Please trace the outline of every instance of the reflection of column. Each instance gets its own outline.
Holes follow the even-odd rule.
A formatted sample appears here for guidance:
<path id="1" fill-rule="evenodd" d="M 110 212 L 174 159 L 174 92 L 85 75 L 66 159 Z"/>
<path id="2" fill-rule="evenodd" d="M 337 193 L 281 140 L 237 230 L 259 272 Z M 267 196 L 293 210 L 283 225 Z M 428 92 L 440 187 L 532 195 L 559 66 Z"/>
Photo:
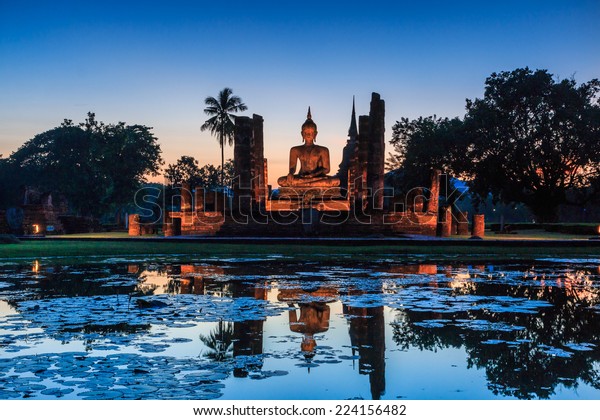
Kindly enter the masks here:
<path id="1" fill-rule="evenodd" d="M 234 322 L 233 333 L 233 354 L 234 358 L 240 356 L 260 356 L 263 352 L 263 338 L 264 320 L 245 320 L 247 321 Z M 231 285 L 232 298 L 250 297 L 262 300 L 266 300 L 266 288 L 255 285 L 235 283 Z M 234 368 L 234 377 L 247 377 L 250 369 L 262 369 L 262 360 L 258 357 L 255 363 L 251 363 L 247 362 L 243 367 L 238 367 Z"/>
<path id="2" fill-rule="evenodd" d="M 234 322 L 233 335 L 233 354 L 234 358 L 240 356 L 260 356 L 263 352 L 263 330 L 264 320 L 247 320 L 249 321 Z M 244 367 L 238 367 L 234 368 L 234 377 L 244 377 L 248 376 L 248 368 L 262 368 L 262 360 L 257 359 L 256 363 L 246 363 Z"/>
<path id="3" fill-rule="evenodd" d="M 385 392 L 385 329 L 383 307 L 355 308 L 344 305 L 344 314 L 349 316 L 349 321 L 350 327 L 349 332 L 354 354 L 356 347 L 360 356 L 359 363 L 359 374 L 369 374 L 372 399 L 379 400 Z"/>
<path id="4" fill-rule="evenodd" d="M 203 277 L 200 273 L 202 272 L 202 267 L 196 266 L 189 264 L 184 264 L 179 267 L 180 274 L 179 289 L 179 294 L 204 294 L 204 281 Z"/>

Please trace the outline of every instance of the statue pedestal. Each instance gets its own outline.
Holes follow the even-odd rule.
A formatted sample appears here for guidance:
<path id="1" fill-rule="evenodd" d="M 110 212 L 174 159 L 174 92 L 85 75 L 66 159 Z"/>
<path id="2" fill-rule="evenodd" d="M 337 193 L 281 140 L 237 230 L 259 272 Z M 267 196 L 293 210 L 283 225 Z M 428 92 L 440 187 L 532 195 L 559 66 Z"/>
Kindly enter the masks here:
<path id="1" fill-rule="evenodd" d="M 321 211 L 335 210 L 340 211 L 345 211 L 349 210 L 349 201 L 342 193 L 340 187 L 295 186 L 297 187 L 279 187 L 279 200 L 270 200 L 270 211 L 290 211 L 311 208 Z"/>
<path id="2" fill-rule="evenodd" d="M 344 198 L 341 191 L 340 187 L 330 187 L 308 186 L 296 186 L 292 187 L 279 187 L 279 196 L 282 197 L 291 198 L 304 201 L 316 199 L 340 199 Z"/>

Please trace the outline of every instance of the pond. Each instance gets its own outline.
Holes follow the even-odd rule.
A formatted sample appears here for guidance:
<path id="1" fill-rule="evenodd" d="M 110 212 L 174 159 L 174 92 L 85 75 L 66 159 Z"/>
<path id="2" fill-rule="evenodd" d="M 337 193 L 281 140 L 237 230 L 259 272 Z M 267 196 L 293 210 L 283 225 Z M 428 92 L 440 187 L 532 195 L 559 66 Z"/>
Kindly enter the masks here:
<path id="1" fill-rule="evenodd" d="M 60 264 L 51 260 L 0 264 L 0 399 L 468 399 L 600 399 L 600 259 L 543 259 L 487 264 L 454 263 L 429 261 L 424 257 L 382 258 L 357 263 L 349 256 L 326 262 L 302 262 L 276 255 L 243 259 L 188 259 L 180 257 L 108 258 L 82 264 Z"/>

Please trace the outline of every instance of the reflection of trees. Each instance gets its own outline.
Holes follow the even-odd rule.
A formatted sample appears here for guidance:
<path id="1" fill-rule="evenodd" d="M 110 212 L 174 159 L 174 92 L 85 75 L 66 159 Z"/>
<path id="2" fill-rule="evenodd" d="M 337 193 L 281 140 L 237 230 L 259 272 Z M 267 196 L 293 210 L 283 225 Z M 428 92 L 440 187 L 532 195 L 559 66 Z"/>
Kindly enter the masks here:
<path id="1" fill-rule="evenodd" d="M 108 272 L 103 266 L 93 265 L 79 265 L 75 267 L 59 265 L 52 265 L 36 264 L 33 270 L 31 266 L 20 266 L 15 270 L 18 277 L 29 281 L 15 281 L 9 290 L 13 292 L 26 292 L 26 294 L 12 293 L 18 298 L 7 301 L 12 307 L 16 307 L 16 300 L 34 300 L 61 297 L 92 296 L 123 295 L 143 295 L 152 294 L 151 288 L 144 286 L 145 277 L 142 270 L 133 270 L 131 265 L 113 265 Z M 125 284 L 119 284 L 122 280 Z M 137 284 L 132 284 L 132 280 Z"/>
<path id="2" fill-rule="evenodd" d="M 531 300 L 541 300 L 549 302 L 552 306 L 539 308 L 533 313 L 522 313 L 503 310 L 484 309 L 447 314 L 437 312 L 399 311 L 393 326 L 393 340 L 402 348 L 414 347 L 433 351 L 444 348 L 464 346 L 468 356 L 468 366 L 485 369 L 490 389 L 496 394 L 521 398 L 549 398 L 559 384 L 569 388 L 576 386 L 578 380 L 600 389 L 600 374 L 597 370 L 597 364 L 600 360 L 600 314 L 589 308 L 600 303 L 600 297 L 597 290 L 586 273 L 576 272 L 541 280 L 538 287 L 533 287 L 527 280 L 540 281 L 540 274 L 534 279 L 523 278 L 523 283 L 502 284 L 492 279 L 488 282 L 463 280 L 469 287 L 453 287 L 451 294 L 456 295 L 466 294 L 484 297 L 506 296 Z M 506 328 L 471 329 L 460 320 L 484 320 Z M 448 325 L 438 328 L 428 328 L 414 324 L 426 320 Z M 580 343 L 594 343 L 585 351 L 573 350 L 568 346 Z M 488 340 L 502 340 L 496 344 L 482 344 Z M 438 286 L 452 286 L 452 281 Z M 444 293 L 449 289 L 440 289 L 440 293 Z"/>
<path id="3" fill-rule="evenodd" d="M 218 323 L 217 327 L 207 335 L 200 335 L 200 339 L 210 350 L 202 354 L 204 356 L 212 360 L 221 362 L 233 358 L 233 342 L 234 334 L 232 322 L 226 322 L 221 320 Z"/>

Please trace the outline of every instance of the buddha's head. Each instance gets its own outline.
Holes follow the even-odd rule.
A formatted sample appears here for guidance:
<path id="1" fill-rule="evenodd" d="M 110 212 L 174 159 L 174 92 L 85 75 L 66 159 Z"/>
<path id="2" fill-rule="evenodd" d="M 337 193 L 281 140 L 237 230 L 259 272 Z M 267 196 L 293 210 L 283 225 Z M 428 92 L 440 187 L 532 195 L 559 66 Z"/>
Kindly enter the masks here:
<path id="1" fill-rule="evenodd" d="M 304 141 L 308 143 L 312 143 L 316 141 L 317 131 L 317 127 L 312 119 L 310 107 L 308 109 L 307 117 L 306 121 L 302 124 L 301 134 Z"/>

